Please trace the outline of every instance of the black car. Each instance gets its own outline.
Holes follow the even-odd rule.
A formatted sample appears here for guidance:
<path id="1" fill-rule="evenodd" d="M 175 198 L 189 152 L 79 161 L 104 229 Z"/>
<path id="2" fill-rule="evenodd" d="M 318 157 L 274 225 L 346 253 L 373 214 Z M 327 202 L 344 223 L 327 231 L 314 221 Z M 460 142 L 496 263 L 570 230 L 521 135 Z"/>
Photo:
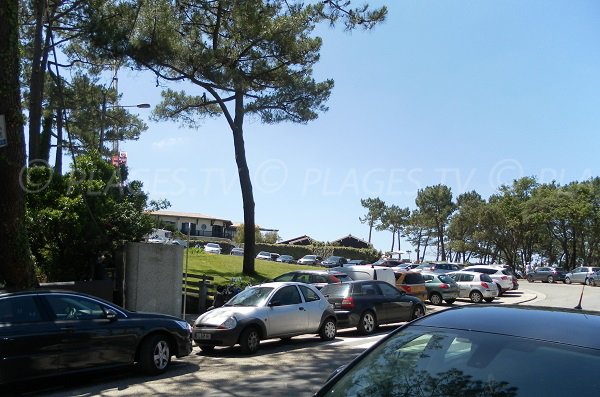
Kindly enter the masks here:
<path id="1" fill-rule="evenodd" d="M 556 267 L 539 267 L 528 273 L 526 277 L 528 282 L 540 281 L 544 282 L 553 283 L 557 281 L 561 281 L 565 282 L 567 272 L 565 269 Z"/>
<path id="2" fill-rule="evenodd" d="M 183 320 L 163 314 L 130 312 L 101 299 L 84 294 L 66 291 L 37 291 L 0 293 L 0 384 L 29 379 L 137 363 L 146 374 L 159 374 L 166 370 L 173 355 L 179 357 L 190 354 L 192 349 L 191 326 Z"/>
<path id="3" fill-rule="evenodd" d="M 457 307 L 432 314 L 402 326 L 335 373 L 315 396 L 412 396 L 416 397 L 435 396 L 445 397 L 454 396 L 596 396 L 600 387 L 600 377 L 590 375 L 600 368 L 600 339 L 597 334 L 600 327 L 600 313 L 565 309 L 519 306 L 477 306 Z M 586 369 L 569 372 L 568 381 L 556 372 L 561 368 Z"/>
<path id="4" fill-rule="evenodd" d="M 330 256 L 321 262 L 321 265 L 329 268 L 343 266 L 348 262 L 346 258 L 338 256 Z"/>
<path id="5" fill-rule="evenodd" d="M 425 314 L 425 307 L 420 299 L 408 295 L 385 281 L 377 280 L 362 280 L 346 282 L 339 284 L 330 284 L 322 288 L 321 292 L 334 307 L 336 313 L 338 329 L 356 327 L 361 334 L 369 334 L 374 332 L 379 324 L 392 323 L 412 320 Z"/>

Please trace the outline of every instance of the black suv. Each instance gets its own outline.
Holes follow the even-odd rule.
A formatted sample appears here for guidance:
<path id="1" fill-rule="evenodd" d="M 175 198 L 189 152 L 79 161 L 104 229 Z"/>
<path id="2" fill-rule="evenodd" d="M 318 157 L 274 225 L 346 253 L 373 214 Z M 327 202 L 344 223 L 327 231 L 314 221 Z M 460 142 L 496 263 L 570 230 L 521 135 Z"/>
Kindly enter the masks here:
<path id="1" fill-rule="evenodd" d="M 334 307 L 337 319 L 338 329 L 356 327 L 361 334 L 370 334 L 374 332 L 379 324 L 394 323 L 413 320 L 424 315 L 426 308 L 420 299 L 408 295 L 385 281 L 377 280 L 362 280 L 326 285 L 320 291 Z"/>

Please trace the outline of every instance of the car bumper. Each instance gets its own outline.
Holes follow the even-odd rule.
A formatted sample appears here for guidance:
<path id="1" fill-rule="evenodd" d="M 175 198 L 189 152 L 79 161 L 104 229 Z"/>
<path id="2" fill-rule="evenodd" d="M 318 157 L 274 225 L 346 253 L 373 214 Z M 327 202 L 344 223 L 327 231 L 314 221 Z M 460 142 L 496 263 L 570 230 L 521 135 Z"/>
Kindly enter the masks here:
<path id="1" fill-rule="evenodd" d="M 240 326 L 230 330 L 205 327 L 193 327 L 193 341 L 199 346 L 205 345 L 218 346 L 233 346 L 238 342 L 241 330 Z"/>
<path id="2" fill-rule="evenodd" d="M 189 355 L 193 351 L 192 334 L 193 333 L 189 333 L 184 336 L 177 336 L 176 341 L 177 346 L 176 347 L 177 350 L 173 353 L 177 358 Z"/>
<path id="3" fill-rule="evenodd" d="M 354 313 L 349 311 L 336 310 L 335 313 L 337 321 L 336 325 L 338 329 L 347 328 L 351 328 L 355 327 L 359 324 L 360 316 L 358 313 Z"/>
<path id="4" fill-rule="evenodd" d="M 487 290 L 480 290 L 480 291 L 484 297 L 485 298 L 497 297 L 498 295 L 498 290 L 496 289 L 493 290 L 489 289 L 485 289 Z"/>
<path id="5" fill-rule="evenodd" d="M 442 296 L 443 301 L 444 300 L 451 299 L 455 299 L 459 297 L 459 292 L 458 290 L 456 291 L 440 291 Z"/>

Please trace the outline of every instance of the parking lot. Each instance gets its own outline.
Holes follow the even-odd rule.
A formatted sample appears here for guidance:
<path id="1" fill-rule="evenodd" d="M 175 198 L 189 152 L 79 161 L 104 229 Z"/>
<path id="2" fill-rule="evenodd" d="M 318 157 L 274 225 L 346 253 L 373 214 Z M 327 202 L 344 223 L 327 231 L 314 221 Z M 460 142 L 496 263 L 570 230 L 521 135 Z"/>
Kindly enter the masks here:
<path id="1" fill-rule="evenodd" d="M 122 396 L 158 395 L 231 396 L 268 395 L 309 396 L 318 389 L 335 369 L 351 360 L 370 346 L 396 328 L 399 324 L 380 327 L 376 334 L 368 337 L 361 336 L 353 329 L 339 331 L 338 336 L 332 342 L 322 342 L 318 336 L 308 335 L 294 338 L 289 341 L 275 340 L 262 341 L 259 352 L 250 356 L 243 355 L 237 346 L 232 348 L 218 348 L 212 353 L 203 353 L 196 347 L 190 356 L 175 360 L 170 370 L 158 377 L 139 375 L 134 369 L 121 369 L 98 374 L 41 381 L 16 390 L 16 394 L 52 396 Z M 580 290 L 575 286 L 548 285 L 539 283 L 532 285 L 535 290 L 527 289 L 529 283 L 525 282 L 522 289 L 508 293 L 491 304 L 535 304 L 540 288 L 549 291 L 562 289 L 574 293 Z M 447 305 L 437 306 L 428 305 L 429 313 L 447 308 Z M 454 306 L 471 304 L 466 300 L 458 300 Z"/>

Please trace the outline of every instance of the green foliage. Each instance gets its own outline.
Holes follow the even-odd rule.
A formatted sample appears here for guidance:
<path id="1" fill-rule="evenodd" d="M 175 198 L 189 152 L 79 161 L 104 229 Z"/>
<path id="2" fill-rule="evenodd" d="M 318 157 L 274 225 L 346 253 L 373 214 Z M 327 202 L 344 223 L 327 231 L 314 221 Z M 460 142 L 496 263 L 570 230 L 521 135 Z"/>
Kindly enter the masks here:
<path id="1" fill-rule="evenodd" d="M 69 173 L 63 176 L 55 175 L 51 169 L 43 167 L 34 167 L 29 172 L 27 204 L 27 215 L 31 246 L 40 272 L 50 281 L 63 281 L 91 279 L 98 275 L 96 266 L 102 255 L 109 255 L 128 241 L 138 241 L 151 231 L 153 224 L 151 218 L 144 213 L 147 197 L 138 181 L 124 183 L 118 177 L 113 166 L 99 158 L 97 154 L 77 156 L 76 163 Z"/>
<path id="2" fill-rule="evenodd" d="M 369 235 L 368 242 L 371 243 L 371 238 L 372 230 L 382 218 L 386 209 L 385 202 L 378 198 L 373 198 L 361 199 L 361 205 L 367 209 L 367 214 L 359 218 L 361 223 L 369 225 Z"/>

